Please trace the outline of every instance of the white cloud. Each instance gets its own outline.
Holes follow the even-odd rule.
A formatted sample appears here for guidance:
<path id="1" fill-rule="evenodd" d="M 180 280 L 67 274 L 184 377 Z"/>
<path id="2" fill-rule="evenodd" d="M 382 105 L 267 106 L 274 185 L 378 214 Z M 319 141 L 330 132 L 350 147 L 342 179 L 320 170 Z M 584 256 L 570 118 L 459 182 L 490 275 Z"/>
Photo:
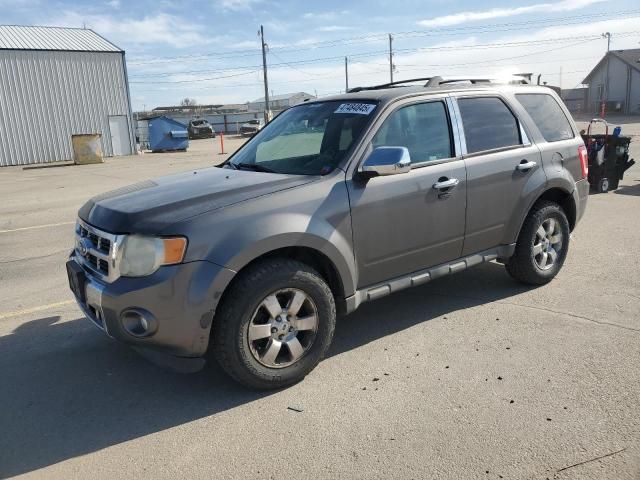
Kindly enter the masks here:
<path id="1" fill-rule="evenodd" d="M 554 85 L 558 84 L 562 67 L 562 86 L 569 89 L 579 83 L 605 52 L 606 40 L 600 39 L 578 45 L 573 42 L 551 42 L 551 39 L 573 36 L 579 30 L 579 35 L 598 36 L 605 31 L 613 32 L 612 49 L 637 48 L 637 36 L 622 36 L 622 32 L 637 31 L 637 17 L 586 23 L 578 27 L 557 26 L 541 29 L 533 28 L 526 31 L 505 33 L 491 38 L 469 36 L 451 41 L 429 45 L 429 50 L 397 52 L 394 58 L 397 69 L 394 79 L 402 79 L 436 75 L 491 77 L 518 72 L 542 73 L 542 80 Z M 263 96 L 262 73 L 258 71 L 251 74 L 216 80 L 191 83 L 147 85 L 131 84 L 133 97 L 144 97 L 147 107 L 176 102 L 185 97 L 194 97 L 201 103 L 240 103 Z M 273 55 L 269 60 L 269 87 L 277 94 L 301 90 L 322 95 L 345 90 L 343 59 L 317 64 L 293 64 L 295 69 L 276 64 L 282 62 Z M 376 57 L 349 58 L 349 83 L 351 87 L 380 84 L 389 81 L 388 59 L 382 54 Z M 159 81 L 198 78 L 212 78 L 238 73 L 234 70 L 188 76 L 179 72 L 203 69 L 202 64 L 185 61 L 144 66 L 156 72 L 173 72 L 173 76 L 154 78 Z M 508 43 L 512 42 L 532 42 L 531 44 L 507 48 L 461 48 L 466 46 L 490 43 Z M 293 62 L 297 57 L 273 50 L 286 61 Z M 130 73 L 146 73 L 138 67 L 131 67 Z M 302 39 L 303 43 L 321 40 L 320 35 L 316 38 Z M 141 101 L 135 100 L 134 109 L 142 108 Z M 242 65 L 255 63 L 242 58 Z M 152 82 L 153 78 L 137 79 Z M 458 47 L 454 51 L 444 47 Z"/>
<path id="2" fill-rule="evenodd" d="M 316 12 L 309 12 L 302 15 L 303 19 L 323 21 L 330 20 L 343 16 L 348 15 L 350 12 L 347 10 L 340 11 L 330 11 L 318 13 Z"/>
<path id="3" fill-rule="evenodd" d="M 167 44 L 177 48 L 186 47 L 195 44 L 209 44 L 215 42 L 216 38 L 208 36 L 201 25 L 190 23 L 182 18 L 164 13 L 144 17 L 140 19 L 126 18 L 119 18 L 109 15 L 83 15 L 74 11 L 69 11 L 53 21 L 52 25 L 77 27 L 84 24 L 118 45 L 146 45 Z"/>
<path id="4" fill-rule="evenodd" d="M 120 0 L 110 0 L 106 2 L 108 6 L 112 7 L 110 8 L 119 9 L 120 7 Z"/>
<path id="5" fill-rule="evenodd" d="M 221 0 L 218 4 L 221 8 L 225 10 L 238 11 L 248 10 L 255 4 L 260 2 L 262 0 Z"/>
<path id="6" fill-rule="evenodd" d="M 317 31 L 322 32 L 337 32 L 344 31 L 353 30 L 353 27 L 344 26 L 332 25 L 330 26 L 323 26 L 316 29 Z"/>
<path id="7" fill-rule="evenodd" d="M 430 19 L 419 21 L 418 24 L 425 27 L 443 27 L 457 25 L 470 22 L 500 18 L 510 17 L 520 15 L 541 12 L 547 13 L 552 12 L 563 12 L 581 9 L 593 4 L 602 2 L 605 0 L 563 0 L 556 3 L 543 3 L 520 7 L 506 8 L 498 8 L 482 11 L 470 11 L 437 17 Z"/>

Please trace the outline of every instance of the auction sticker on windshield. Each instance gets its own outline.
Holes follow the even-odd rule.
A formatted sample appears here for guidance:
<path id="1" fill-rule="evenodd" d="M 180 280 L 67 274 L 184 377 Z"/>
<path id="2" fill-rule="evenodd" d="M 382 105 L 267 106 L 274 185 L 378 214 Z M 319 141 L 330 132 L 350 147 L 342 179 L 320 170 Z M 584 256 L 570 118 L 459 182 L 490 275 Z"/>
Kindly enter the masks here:
<path id="1" fill-rule="evenodd" d="M 375 104 L 353 103 L 345 103 L 340 105 L 334 113 L 347 114 L 357 114 L 368 115 L 374 110 L 376 106 Z"/>

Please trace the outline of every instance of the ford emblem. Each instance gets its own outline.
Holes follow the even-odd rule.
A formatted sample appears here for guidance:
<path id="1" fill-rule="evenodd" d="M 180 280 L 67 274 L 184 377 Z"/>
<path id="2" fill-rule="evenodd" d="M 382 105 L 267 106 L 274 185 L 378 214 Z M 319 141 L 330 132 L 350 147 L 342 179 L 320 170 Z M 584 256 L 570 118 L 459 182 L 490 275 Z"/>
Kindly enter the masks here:
<path id="1" fill-rule="evenodd" d="M 84 240 L 79 240 L 77 244 L 78 252 L 81 256 L 86 257 L 89 251 L 89 247 L 86 242 L 86 240 L 82 239 Z"/>

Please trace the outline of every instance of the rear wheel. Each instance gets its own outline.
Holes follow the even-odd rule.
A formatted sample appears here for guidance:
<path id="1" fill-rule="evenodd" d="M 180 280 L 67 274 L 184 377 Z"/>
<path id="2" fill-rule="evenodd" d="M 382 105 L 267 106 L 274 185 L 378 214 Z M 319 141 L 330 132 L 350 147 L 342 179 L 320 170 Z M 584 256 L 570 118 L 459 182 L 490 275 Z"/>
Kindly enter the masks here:
<path id="1" fill-rule="evenodd" d="M 214 323 L 212 343 L 213 354 L 223 369 L 233 378 L 248 387 L 263 389 L 277 388 L 293 384 L 306 376 L 322 359 L 331 343 L 335 326 L 335 305 L 332 293 L 325 281 L 317 272 L 301 262 L 284 259 L 271 259 L 259 263 L 240 273 L 218 309 Z"/>
<path id="2" fill-rule="evenodd" d="M 546 284 L 554 278 L 561 269 L 568 251 L 570 236 L 570 230 L 568 221 L 564 212 L 559 205 L 551 202 L 543 201 L 537 203 L 531 210 L 524 223 L 517 241 L 515 253 L 506 264 L 507 271 L 513 278 L 527 284 L 536 285 Z"/>

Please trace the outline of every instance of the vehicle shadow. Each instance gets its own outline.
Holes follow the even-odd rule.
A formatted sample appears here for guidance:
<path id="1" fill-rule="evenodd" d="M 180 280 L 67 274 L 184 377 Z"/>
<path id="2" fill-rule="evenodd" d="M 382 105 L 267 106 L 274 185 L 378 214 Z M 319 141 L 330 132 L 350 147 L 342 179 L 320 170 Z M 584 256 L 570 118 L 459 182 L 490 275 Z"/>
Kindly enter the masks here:
<path id="1" fill-rule="evenodd" d="M 0 338 L 0 466 L 0 477 L 4 478 L 29 472 L 69 459 L 244 405 L 277 392 L 255 392 L 240 387 L 226 377 L 216 365 L 208 366 L 201 372 L 185 375 L 162 369 L 146 361 L 131 349 L 110 340 L 83 318 L 64 322 L 54 315 L 23 324 L 9 335 Z M 334 342 L 328 356 L 337 355 L 447 313 L 515 295 L 528 289 L 509 279 L 500 264 L 486 264 L 471 270 L 364 305 L 355 313 L 339 319 Z"/>

